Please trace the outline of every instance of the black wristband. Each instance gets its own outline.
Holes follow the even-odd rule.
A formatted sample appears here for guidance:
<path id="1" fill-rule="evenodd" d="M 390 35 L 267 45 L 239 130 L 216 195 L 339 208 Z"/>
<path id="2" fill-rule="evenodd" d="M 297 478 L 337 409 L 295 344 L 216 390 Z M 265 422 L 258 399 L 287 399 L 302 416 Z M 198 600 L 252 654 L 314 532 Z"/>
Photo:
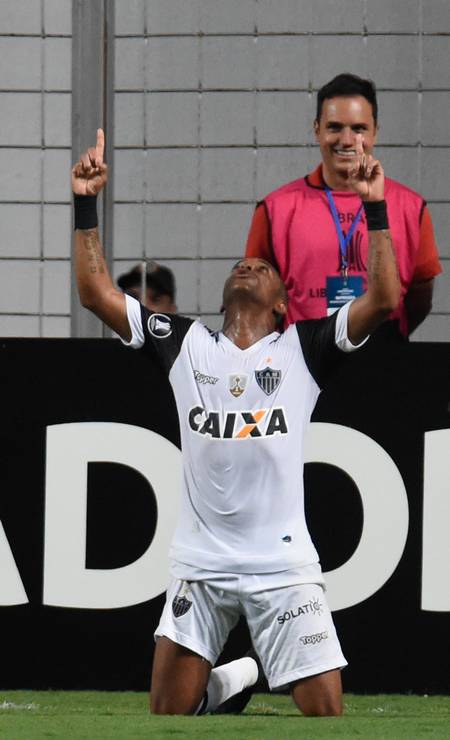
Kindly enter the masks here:
<path id="1" fill-rule="evenodd" d="M 78 229 L 85 230 L 94 228 L 98 226 L 97 205 L 97 195 L 87 196 L 74 194 L 74 230 Z"/>
<path id="2" fill-rule="evenodd" d="M 389 228 L 386 204 L 386 200 L 380 201 L 367 201 L 363 202 L 367 223 L 367 227 L 369 231 L 376 230 L 385 230 Z"/>

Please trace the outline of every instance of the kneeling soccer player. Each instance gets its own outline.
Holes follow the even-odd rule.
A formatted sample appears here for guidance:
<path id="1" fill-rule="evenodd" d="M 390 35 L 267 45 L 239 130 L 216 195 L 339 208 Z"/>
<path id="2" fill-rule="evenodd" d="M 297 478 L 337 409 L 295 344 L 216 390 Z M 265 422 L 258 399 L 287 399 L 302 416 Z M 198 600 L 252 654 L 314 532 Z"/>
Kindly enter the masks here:
<path id="1" fill-rule="evenodd" d="M 212 333 L 199 322 L 176 315 L 154 313 L 114 287 L 104 260 L 97 225 L 95 198 L 106 182 L 107 170 L 103 160 L 104 134 L 98 130 L 97 144 L 82 155 L 72 172 L 75 208 L 77 279 L 81 301 L 118 334 L 127 345 L 140 350 L 165 368 L 174 391 L 180 422 L 184 469 L 181 514 L 170 552 L 172 579 L 156 637 L 151 696 L 151 710 L 158 714 L 191 714 L 243 708 L 259 675 L 256 660 L 247 657 L 213 669 L 227 637 L 241 614 L 247 618 L 252 640 L 271 688 L 289 686 L 296 705 L 307 715 L 339 715 L 342 710 L 341 668 L 346 665 L 326 601 L 320 564 L 305 523 L 303 500 L 303 448 L 305 433 L 318 396 L 346 352 L 354 350 L 396 308 L 401 293 L 384 200 L 384 174 L 379 162 L 364 154 L 361 135 L 355 136 L 355 157 L 349 158 L 348 179 L 363 201 L 369 232 L 368 290 L 325 319 L 295 323 L 282 333 L 278 331 L 287 307 L 286 290 L 273 266 L 258 258 L 239 260 L 226 281 L 223 294 L 224 320 L 222 332 Z"/>

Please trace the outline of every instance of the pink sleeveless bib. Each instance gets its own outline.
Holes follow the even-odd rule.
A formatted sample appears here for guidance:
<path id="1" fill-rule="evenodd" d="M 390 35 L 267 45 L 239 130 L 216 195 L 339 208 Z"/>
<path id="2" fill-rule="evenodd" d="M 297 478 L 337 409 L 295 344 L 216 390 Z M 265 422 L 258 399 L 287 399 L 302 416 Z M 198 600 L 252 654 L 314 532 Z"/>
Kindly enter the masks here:
<path id="1" fill-rule="evenodd" d="M 320 318 L 327 315 L 326 286 L 326 277 L 340 274 L 340 254 L 338 237 L 324 188 L 309 184 L 307 177 L 288 184 L 268 195 L 265 200 L 271 224 L 273 251 L 289 294 L 288 323 L 302 319 Z M 407 335 L 407 324 L 404 297 L 413 276 L 416 253 L 419 247 L 420 227 L 420 217 L 424 202 L 421 196 L 397 182 L 386 178 L 385 194 L 390 228 L 398 261 L 402 290 L 400 307 L 389 318 L 398 319 L 402 333 Z M 367 287 L 368 234 L 364 213 L 348 245 L 347 258 L 350 275 L 361 275 Z M 353 193 L 332 191 L 343 232 L 347 233 L 361 204 L 360 198 Z"/>

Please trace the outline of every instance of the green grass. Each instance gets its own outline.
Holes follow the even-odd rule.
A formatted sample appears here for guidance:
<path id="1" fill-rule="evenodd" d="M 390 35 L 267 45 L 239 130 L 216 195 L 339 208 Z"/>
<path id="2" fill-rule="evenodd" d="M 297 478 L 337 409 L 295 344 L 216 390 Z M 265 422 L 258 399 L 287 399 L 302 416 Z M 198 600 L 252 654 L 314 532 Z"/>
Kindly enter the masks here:
<path id="1" fill-rule="evenodd" d="M 322 738 L 350 738 L 408 740 L 450 738 L 450 697 L 387 695 L 367 696 L 345 695 L 345 716 L 341 718 L 304 718 L 298 712 L 288 696 L 268 695 L 254 695 L 244 714 L 237 716 L 174 717 L 158 717 L 149 715 L 147 697 L 144 693 L 94 692 L 62 692 L 2 691 L 0 695 L 0 739 L 5 740 L 34 740 L 83 738 L 87 740 L 132 740 L 137 737 L 155 740 L 162 738 L 195 738 L 237 740 L 282 740 L 286 739 L 315 740 Z"/>

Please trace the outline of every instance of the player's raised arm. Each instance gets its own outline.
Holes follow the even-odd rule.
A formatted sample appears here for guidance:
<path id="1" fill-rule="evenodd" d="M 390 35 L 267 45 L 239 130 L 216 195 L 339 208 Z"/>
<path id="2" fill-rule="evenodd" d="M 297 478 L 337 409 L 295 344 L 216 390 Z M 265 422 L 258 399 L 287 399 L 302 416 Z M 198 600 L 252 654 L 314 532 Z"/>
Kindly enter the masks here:
<path id="1" fill-rule="evenodd" d="M 75 225 L 75 256 L 77 283 L 81 304 L 94 313 L 125 340 L 130 340 L 131 332 L 127 317 L 125 295 L 114 287 L 105 261 L 97 224 L 96 198 L 107 182 L 107 166 L 104 162 L 104 131 L 98 128 L 96 146 L 88 149 L 72 169 L 72 187 L 74 195 Z"/>
<path id="2" fill-rule="evenodd" d="M 349 179 L 354 191 L 360 195 L 363 202 L 369 234 L 368 275 L 368 287 L 366 293 L 355 300 L 350 307 L 348 321 L 348 335 L 351 342 L 357 344 L 376 329 L 397 307 L 400 299 L 401 288 L 395 251 L 389 229 L 384 194 L 384 171 L 379 161 L 364 153 L 361 134 L 358 133 L 356 147 L 357 156 L 356 162 L 349 171 Z"/>

